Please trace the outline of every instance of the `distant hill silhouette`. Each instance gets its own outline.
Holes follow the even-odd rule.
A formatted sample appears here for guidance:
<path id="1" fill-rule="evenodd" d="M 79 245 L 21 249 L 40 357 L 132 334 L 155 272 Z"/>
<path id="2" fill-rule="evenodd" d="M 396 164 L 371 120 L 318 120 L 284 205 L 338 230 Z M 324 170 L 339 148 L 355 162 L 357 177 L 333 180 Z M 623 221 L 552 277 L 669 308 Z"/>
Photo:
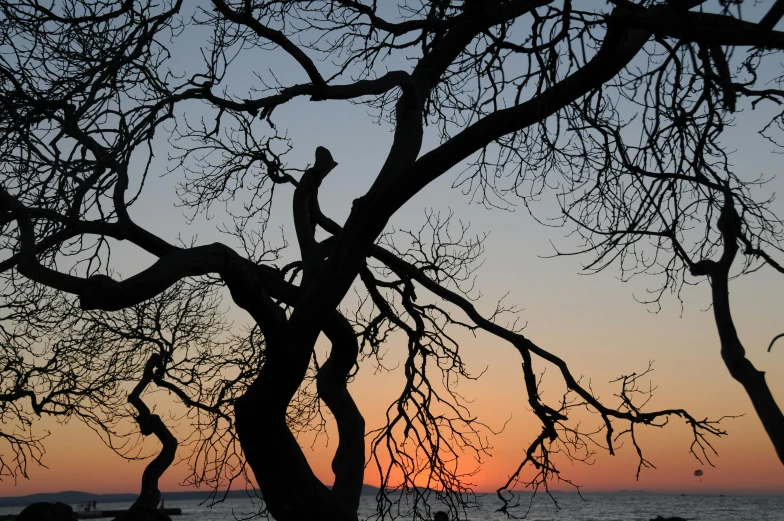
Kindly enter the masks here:
<path id="1" fill-rule="evenodd" d="M 64 491 L 55 493 L 44 493 L 0 498 L 0 507 L 25 506 L 35 502 L 60 502 L 73 505 L 95 500 L 99 504 L 117 502 L 133 502 L 139 494 L 133 493 L 101 494 L 95 494 L 79 491 Z M 185 500 L 206 500 L 210 493 L 206 491 L 175 491 L 162 493 L 164 500 L 168 501 Z M 239 498 L 246 497 L 247 492 L 243 490 L 231 490 L 226 497 L 231 498 Z M 362 495 L 375 495 L 379 489 L 369 485 L 363 484 Z M 223 493 L 219 491 L 217 498 L 223 497 Z"/>

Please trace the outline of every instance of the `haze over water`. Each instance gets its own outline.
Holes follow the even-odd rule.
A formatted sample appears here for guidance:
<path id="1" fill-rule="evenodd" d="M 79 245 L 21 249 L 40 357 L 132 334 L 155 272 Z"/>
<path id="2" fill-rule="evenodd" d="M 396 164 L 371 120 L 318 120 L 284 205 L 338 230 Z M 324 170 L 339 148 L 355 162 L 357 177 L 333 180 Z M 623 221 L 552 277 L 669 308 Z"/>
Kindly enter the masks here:
<path id="1" fill-rule="evenodd" d="M 694 521 L 781 521 L 784 517 L 784 495 L 723 495 L 629 494 L 587 493 L 581 498 L 575 493 L 557 493 L 553 494 L 558 502 L 558 507 L 545 495 L 538 495 L 534 500 L 526 519 L 533 521 L 647 521 L 659 515 L 668 516 L 679 516 Z M 197 500 L 167 501 L 165 506 L 182 508 L 184 515 L 173 520 L 192 521 L 233 521 L 237 519 L 246 519 L 258 509 L 246 498 L 227 500 L 210 508 L 200 504 Z M 492 494 L 482 498 L 482 509 L 469 511 L 467 516 L 460 519 L 496 521 L 508 519 L 503 514 L 495 512 L 500 503 Z M 375 496 L 362 496 L 360 508 L 360 519 L 372 519 L 375 511 Z M 101 503 L 99 507 L 115 509 L 127 508 L 131 503 Z M 0 508 L 0 514 L 19 513 L 20 507 Z M 405 510 L 402 506 L 400 519 L 409 520 L 413 518 L 405 514 Z M 531 494 L 526 494 L 520 499 L 527 502 Z M 516 513 L 519 517 L 526 513 L 524 508 Z"/>

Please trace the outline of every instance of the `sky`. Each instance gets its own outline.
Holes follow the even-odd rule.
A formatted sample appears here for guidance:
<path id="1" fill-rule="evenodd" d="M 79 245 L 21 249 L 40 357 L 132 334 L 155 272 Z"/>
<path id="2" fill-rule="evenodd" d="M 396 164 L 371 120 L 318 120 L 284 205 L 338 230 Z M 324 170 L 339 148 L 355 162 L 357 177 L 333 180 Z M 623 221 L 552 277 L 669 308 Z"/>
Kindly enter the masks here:
<path id="1" fill-rule="evenodd" d="M 612 403 L 613 385 L 608 381 L 655 364 L 649 380 L 657 387 L 650 408 L 685 408 L 696 417 L 738 416 L 721 422 L 729 435 L 713 443 L 719 455 L 708 466 L 689 455 L 690 433 L 683 422 L 675 418 L 665 428 L 647 428 L 639 436 L 647 457 L 657 469 L 645 469 L 636 481 L 637 457 L 628 442 L 613 457 L 600 450 L 590 465 L 563 463 L 563 476 L 591 491 L 634 489 L 665 492 L 784 493 L 784 470 L 739 384 L 732 380 L 722 361 L 706 283 L 685 289 L 683 310 L 675 297 L 667 296 L 659 313 L 634 300 L 656 281 L 642 277 L 623 283 L 612 268 L 594 276 L 581 273 L 581 257 L 549 258 L 555 246 L 573 245 L 561 230 L 541 227 L 520 207 L 514 211 L 488 210 L 451 187 L 456 170 L 424 189 L 396 215 L 390 226 L 406 228 L 423 222 L 424 210 L 453 211 L 477 233 L 489 232 L 483 266 L 478 273 L 478 284 L 484 295 L 480 308 L 488 311 L 501 296 L 521 307 L 527 337 L 566 360 L 574 373 L 591 379 L 595 392 Z M 390 126 L 374 124 L 364 107 L 335 102 L 299 102 L 277 109 L 278 124 L 286 129 L 295 146 L 288 159 L 294 167 L 311 163 L 316 145 L 327 146 L 339 164 L 322 186 L 320 200 L 323 211 L 339 222 L 346 218 L 352 201 L 370 186 L 391 142 Z M 540 428 L 527 408 L 518 353 L 509 345 L 485 335 L 460 337 L 469 370 L 486 373 L 477 381 L 461 383 L 461 393 L 472 400 L 472 411 L 492 428 L 503 432 L 489 437 L 492 450 L 473 479 L 476 490 L 491 491 L 503 484 Z M 29 479 L 0 482 L 0 497 L 73 489 L 103 493 L 137 491 L 145 460 L 126 462 L 105 447 L 98 434 L 75 422 L 62 426 L 44 417 L 36 423 L 36 430 L 51 430 L 43 467 L 29 467 Z M 782 331 L 784 278 L 767 268 L 731 282 L 731 301 L 739 334 L 753 363 L 765 373 L 775 397 L 784 401 L 784 345 L 765 352 L 771 339 Z M 173 206 L 176 174 L 154 178 L 130 214 L 171 241 L 180 234 L 197 236 L 200 244 L 222 239 L 215 220 L 198 219 L 188 228 L 182 209 Z M 729 147 L 738 151 L 731 157 L 738 170 L 750 179 L 760 174 L 778 176 L 765 189 L 766 193 L 781 192 L 780 157 L 755 133 L 761 114 L 751 113 L 725 135 Z M 370 430 L 381 423 L 384 406 L 392 401 L 404 382 L 400 370 L 375 375 L 372 367 L 364 367 L 350 387 Z M 332 479 L 330 462 L 335 446 L 335 437 L 318 440 L 304 449 L 317 475 L 328 484 Z M 152 259 L 129 250 L 116 266 L 126 277 L 145 267 Z M 189 471 L 183 463 L 172 467 L 161 480 L 161 490 L 177 490 Z M 282 189 L 273 219 L 293 236 L 287 216 L 291 193 Z M 545 400 L 558 391 L 556 372 L 549 366 L 545 375 Z M 297 76 L 292 63 L 277 57 L 263 64 Z M 404 357 L 405 344 L 388 345 L 390 366 Z M 142 454 L 154 454 L 155 443 L 147 440 Z M 477 465 L 467 454 L 461 462 L 467 469 Z M 364 481 L 376 485 L 379 478 L 369 471 Z M 197 58 L 184 49 L 181 64 Z M 166 410 L 166 399 L 156 399 L 158 410 Z M 773 206 L 784 216 L 784 204 L 779 200 Z M 701 481 L 692 474 L 697 468 L 705 471 Z M 240 321 L 246 318 L 238 310 L 230 311 Z M 252 75 L 238 78 L 252 83 Z"/>

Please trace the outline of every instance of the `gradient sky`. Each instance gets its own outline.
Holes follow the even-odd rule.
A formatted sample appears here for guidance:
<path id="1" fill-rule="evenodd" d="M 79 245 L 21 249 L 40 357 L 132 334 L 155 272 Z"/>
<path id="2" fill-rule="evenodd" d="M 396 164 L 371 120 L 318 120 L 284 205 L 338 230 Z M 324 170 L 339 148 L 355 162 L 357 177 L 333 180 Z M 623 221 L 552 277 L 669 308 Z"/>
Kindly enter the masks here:
<path id="1" fill-rule="evenodd" d="M 720 357 L 718 339 L 710 310 L 707 283 L 686 289 L 683 313 L 677 299 L 667 296 L 659 314 L 633 300 L 656 282 L 642 277 L 623 284 L 612 269 L 592 277 L 580 274 L 580 257 L 543 259 L 553 252 L 550 241 L 560 246 L 574 245 L 557 229 L 544 229 L 523 211 L 486 210 L 450 187 L 458 172 L 451 172 L 422 192 L 393 219 L 393 226 L 405 228 L 422 223 L 424 209 L 453 210 L 478 233 L 490 231 L 484 263 L 477 283 L 485 295 L 482 310 L 492 309 L 496 299 L 509 292 L 508 300 L 525 309 L 520 317 L 528 323 L 525 335 L 567 361 L 575 374 L 590 378 L 597 393 L 609 401 L 615 387 L 605 383 L 623 374 L 646 369 L 649 360 L 655 360 L 651 381 L 658 387 L 650 408 L 678 407 L 688 409 L 696 418 L 745 415 L 722 423 L 730 435 L 714 442 L 720 456 L 713 459 L 714 467 L 702 465 L 689 454 L 690 434 L 682 421 L 675 419 L 664 429 L 648 428 L 641 437 L 646 456 L 658 469 L 646 469 L 636 482 L 636 453 L 628 443 L 613 457 L 599 451 L 593 465 L 563 465 L 564 476 L 590 490 L 644 489 L 653 491 L 756 492 L 784 493 L 784 470 L 739 384 L 732 380 Z M 310 103 L 299 101 L 276 110 L 279 126 L 287 129 L 295 145 L 288 162 L 301 168 L 311 162 L 316 145 L 328 147 L 339 165 L 321 187 L 322 210 L 339 222 L 346 218 L 351 202 L 370 186 L 391 141 L 390 127 L 374 125 L 364 108 L 335 102 Z M 495 490 L 516 466 L 539 427 L 527 407 L 518 354 L 511 346 L 482 334 L 474 338 L 463 336 L 464 358 L 475 372 L 487 371 L 478 382 L 464 382 L 461 392 L 474 400 L 473 411 L 492 428 L 499 428 L 508 420 L 504 433 L 491 437 L 492 453 L 474 480 L 478 490 Z M 52 431 L 44 461 L 48 468 L 29 468 L 30 480 L 0 481 L 0 497 L 69 489 L 100 493 L 136 491 L 145 461 L 125 462 L 103 445 L 98 435 L 78 423 L 62 426 L 44 417 L 35 428 Z M 771 338 L 784 331 L 784 278 L 767 269 L 731 282 L 731 297 L 737 328 L 753 363 L 764 372 L 775 396 L 784 401 L 784 344 L 765 352 Z M 153 181 L 131 214 L 141 225 L 152 226 L 167 239 L 198 234 L 199 243 L 225 239 L 216 230 L 218 222 L 200 219 L 188 229 L 180 209 L 173 206 L 175 174 Z M 743 116 L 725 138 L 737 171 L 747 178 L 779 174 L 780 156 L 772 155 L 772 146 L 756 136 L 759 113 Z M 403 385 L 402 371 L 376 375 L 368 365 L 350 387 L 371 429 L 380 423 L 384 409 Z M 319 476 L 326 482 L 332 482 L 330 466 L 335 436 L 327 447 L 322 439 L 305 451 Z M 152 260 L 130 249 L 117 266 L 125 278 L 146 266 Z M 282 189 L 272 221 L 291 230 L 288 219 L 291 192 Z M 162 490 L 175 490 L 188 472 L 184 465 L 172 467 L 162 480 Z M 277 67 L 292 76 L 299 74 L 288 61 L 272 57 L 263 67 Z M 555 371 L 550 367 L 545 378 L 545 398 L 557 392 Z M 403 359 L 405 345 L 392 343 L 388 360 Z M 765 188 L 766 193 L 784 190 L 784 176 L 780 176 Z M 181 64 L 196 57 L 194 47 L 182 50 Z M 705 471 L 701 482 L 692 475 L 697 467 Z M 379 478 L 369 471 L 365 482 L 376 484 Z M 784 203 L 775 203 L 778 214 L 784 216 Z M 146 455 L 154 452 L 155 443 L 146 443 Z M 234 309 L 232 315 L 242 320 L 242 313 Z M 464 468 L 474 465 L 467 455 Z M 164 143 L 158 156 L 166 157 Z M 238 77 L 251 82 L 252 76 Z"/>

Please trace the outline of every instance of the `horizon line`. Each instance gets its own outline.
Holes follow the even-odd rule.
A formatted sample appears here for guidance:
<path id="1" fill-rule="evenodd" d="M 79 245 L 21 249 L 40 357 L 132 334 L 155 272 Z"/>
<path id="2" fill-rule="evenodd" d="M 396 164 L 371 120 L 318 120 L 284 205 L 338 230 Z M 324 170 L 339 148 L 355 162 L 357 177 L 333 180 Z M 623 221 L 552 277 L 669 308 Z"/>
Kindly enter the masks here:
<path id="1" fill-rule="evenodd" d="M 661 490 L 640 489 L 590 490 L 583 490 L 552 488 L 548 492 L 559 493 L 582 494 L 632 494 L 636 493 L 656 495 L 716 495 L 720 494 L 737 495 L 784 495 L 784 491 L 768 490 L 746 490 L 714 489 L 702 491 L 690 489 L 676 490 L 669 489 Z M 52 492 L 34 492 L 18 495 L 0 496 L 0 500 L 11 499 L 19 499 L 32 496 L 70 494 L 83 494 L 95 496 L 117 496 L 121 495 L 138 496 L 138 492 L 90 492 L 82 490 L 67 490 Z M 161 494 L 194 494 L 203 493 L 207 495 L 214 494 L 218 496 L 229 493 L 237 493 L 259 491 L 258 489 L 233 489 L 213 491 L 193 488 L 188 489 L 184 488 L 177 490 L 161 490 Z M 528 489 L 515 489 L 508 491 L 513 493 L 546 494 L 546 492 L 540 490 L 535 492 Z M 478 495 L 497 495 L 497 491 L 477 491 L 472 492 Z M 379 489 L 376 485 L 362 484 L 365 486 Z"/>

